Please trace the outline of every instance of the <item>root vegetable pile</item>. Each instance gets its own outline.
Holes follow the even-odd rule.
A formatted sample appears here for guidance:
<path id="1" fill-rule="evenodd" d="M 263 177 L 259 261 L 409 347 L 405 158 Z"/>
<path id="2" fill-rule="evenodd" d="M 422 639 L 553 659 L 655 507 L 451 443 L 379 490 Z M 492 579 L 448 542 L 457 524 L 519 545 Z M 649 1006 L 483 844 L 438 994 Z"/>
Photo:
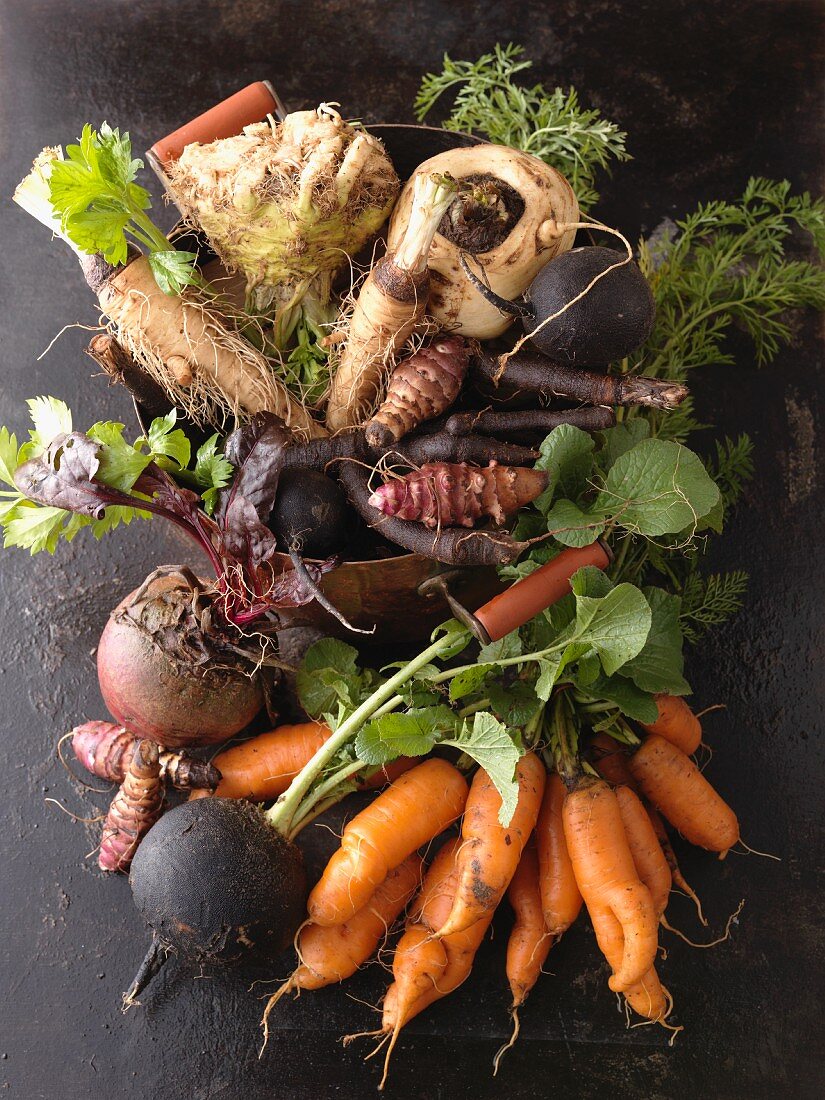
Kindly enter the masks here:
<path id="1" fill-rule="evenodd" d="M 214 575 L 203 578 L 187 565 L 160 565 L 112 611 L 96 649 L 100 692 L 113 720 L 85 722 L 66 735 L 87 772 L 116 786 L 100 837 L 99 867 L 126 872 L 151 942 L 123 1001 L 130 1008 L 173 957 L 194 968 L 256 961 L 282 977 L 263 1014 L 266 1035 L 283 1020 L 285 995 L 343 983 L 378 952 L 393 965 L 373 1035 L 384 1055 L 382 1088 L 403 1027 L 464 982 L 505 898 L 514 915 L 500 986 L 513 1031 L 494 1059 L 496 1073 L 540 994 L 543 963 L 577 921 L 589 918 L 604 965 L 604 989 L 671 1043 L 681 1029 L 659 942 L 674 891 L 686 894 L 706 926 L 700 899 L 682 875 L 668 830 L 721 859 L 740 842 L 740 821 L 696 760 L 705 732 L 691 705 L 684 653 L 741 606 L 747 574 L 706 572 L 704 547 L 731 517 L 753 471 L 752 444 L 745 434 L 699 454 L 686 445 L 696 428 L 689 372 L 732 359 L 723 342 L 732 325 L 746 329 L 763 364 L 791 337 L 791 311 L 825 307 L 825 270 L 800 252 L 805 232 L 821 251 L 825 205 L 780 183 L 752 178 L 738 200 L 709 203 L 634 249 L 621 232 L 579 212 L 596 201 L 595 174 L 613 156 L 623 160 L 625 135 L 569 93 L 519 85 L 520 49 L 499 47 L 473 64 L 445 58 L 443 72 L 426 76 L 416 107 L 422 118 L 443 95 L 456 94 L 446 128 L 488 139 L 439 153 L 401 182 L 381 141 L 328 105 L 250 124 L 217 142 L 203 132 L 162 167 L 186 223 L 165 236 L 154 223 L 127 133 L 87 124 L 77 145 L 43 150 L 14 200 L 72 248 L 107 320 L 87 352 L 140 403 L 143 433 L 131 444 L 116 420 L 76 429 L 70 409 L 57 397 L 32 398 L 27 440 L 0 427 L 0 518 L 5 546 L 52 553 L 87 527 L 97 537 L 135 519 L 162 516 L 186 534 Z M 412 638 L 434 592 L 453 612 L 417 654 L 367 667 L 357 649 L 326 633 L 362 635 L 383 624 L 348 620 L 334 604 L 324 575 L 357 562 L 340 587 L 368 605 L 371 562 L 404 553 L 427 580 L 417 591 L 388 590 L 385 601 L 406 608 Z M 298 837 L 329 809 L 358 791 L 362 802 L 317 882 L 308 881 Z M 296 670 L 282 667 L 277 635 L 299 614 L 324 624 Z M 465 607 L 455 596 L 464 566 L 502 589 L 482 607 Z M 282 954 L 293 944 L 298 957 L 285 981 Z"/>

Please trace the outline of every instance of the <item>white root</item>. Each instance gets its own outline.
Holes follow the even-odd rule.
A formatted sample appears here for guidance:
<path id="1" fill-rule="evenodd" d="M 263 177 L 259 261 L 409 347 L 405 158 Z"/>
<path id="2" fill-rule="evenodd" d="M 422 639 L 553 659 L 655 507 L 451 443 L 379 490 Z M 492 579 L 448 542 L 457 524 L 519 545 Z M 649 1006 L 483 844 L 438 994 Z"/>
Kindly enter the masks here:
<path id="1" fill-rule="evenodd" d="M 502 146 L 483 144 L 447 151 L 421 164 L 404 188 L 396 204 L 389 227 L 388 249 L 396 249 L 406 230 L 411 214 L 415 181 L 420 174 L 448 173 L 458 180 L 480 176 L 502 181 L 516 191 L 525 204 L 524 212 L 501 243 L 478 254 L 493 292 L 509 301 L 519 297 L 549 260 L 572 247 L 576 231 L 565 225 L 579 221 L 578 203 L 568 182 L 561 174 L 531 154 Z M 461 248 L 437 232 L 427 262 L 433 277 L 427 311 L 443 328 L 465 336 L 483 340 L 494 338 L 504 332 L 513 321 L 484 299 L 466 277 L 460 265 Z"/>
<path id="2" fill-rule="evenodd" d="M 104 283 L 99 292 L 100 307 L 116 328 L 117 337 L 146 371 L 159 382 L 192 418 L 201 423 L 214 419 L 215 407 L 237 415 L 271 411 L 281 417 L 296 433 L 312 437 L 326 434 L 274 375 L 265 357 L 239 336 L 229 331 L 206 305 L 190 299 L 167 295 L 160 291 L 145 257 L 139 257 Z"/>

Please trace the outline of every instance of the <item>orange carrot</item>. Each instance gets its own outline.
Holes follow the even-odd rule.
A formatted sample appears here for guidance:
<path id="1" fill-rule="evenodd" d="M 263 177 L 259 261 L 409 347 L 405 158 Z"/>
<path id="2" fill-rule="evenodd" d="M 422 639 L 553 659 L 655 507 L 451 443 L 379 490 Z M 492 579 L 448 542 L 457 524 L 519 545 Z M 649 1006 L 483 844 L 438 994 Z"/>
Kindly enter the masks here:
<path id="1" fill-rule="evenodd" d="M 330 735 L 330 729 L 323 723 L 310 721 L 292 725 L 285 725 L 258 735 L 219 754 L 213 762 L 221 774 L 221 779 L 214 791 L 204 789 L 193 792 L 189 799 L 211 796 L 248 799 L 255 801 L 268 801 L 276 798 L 288 788 L 292 780 Z M 384 786 L 414 766 L 414 760 L 401 756 L 366 778 L 353 777 L 366 790 Z"/>
<path id="2" fill-rule="evenodd" d="M 443 937 L 467 929 L 488 912 L 493 912 L 503 896 L 515 872 L 527 841 L 535 826 L 546 780 L 544 765 L 533 752 L 520 757 L 516 770 L 516 778 L 519 788 L 517 807 L 509 826 L 503 827 L 499 822 L 501 797 L 484 769 L 479 769 L 474 778 L 467 801 L 462 824 L 462 846 L 458 857 L 459 879 L 451 912 L 437 934 Z"/>
<path id="3" fill-rule="evenodd" d="M 545 928 L 539 879 L 539 864 L 534 841 L 530 841 L 525 849 L 507 892 L 507 896 L 516 918 L 507 944 L 506 971 L 513 998 L 513 1010 L 523 1004 L 528 994 L 535 984 L 554 940 Z"/>
<path id="4" fill-rule="evenodd" d="M 626 836 L 638 876 L 650 892 L 657 918 L 661 917 L 667 905 L 672 883 L 671 871 L 647 812 L 637 795 L 628 786 L 617 786 L 615 791 Z"/>
<path id="5" fill-rule="evenodd" d="M 630 772 L 628 751 L 625 747 L 607 733 L 599 732 L 592 739 L 591 746 L 593 750 L 592 755 L 588 757 L 600 776 L 614 786 L 624 785 L 635 789 L 635 782 Z"/>
<path id="6" fill-rule="evenodd" d="M 406 857 L 439 834 L 460 815 L 467 798 L 467 784 L 460 772 L 442 758 L 428 760 L 402 775 L 345 827 L 340 848 L 331 858 L 320 880 L 311 892 L 308 902 L 308 914 L 314 923 L 326 926 L 345 922 L 364 905 L 392 868 L 398 866 Z"/>
<path id="7" fill-rule="evenodd" d="M 429 1005 L 453 992 L 469 976 L 475 956 L 492 921 L 495 909 L 488 909 L 470 928 L 436 939 L 431 935 L 434 929 L 442 926 L 451 909 L 461 876 L 460 854 L 463 844 L 456 838 L 443 846 L 425 878 L 419 901 L 413 908 L 413 916 L 398 946 L 393 966 L 394 982 L 389 988 L 384 1001 L 381 1033 L 390 1038 L 380 1089 L 385 1085 L 391 1055 L 401 1028 Z"/>
<path id="8" fill-rule="evenodd" d="M 556 939 L 562 936 L 578 917 L 582 904 L 582 897 L 576 882 L 564 834 L 562 812 L 566 791 L 560 776 L 554 772 L 547 781 L 535 831 L 539 871 L 539 880 L 544 921 L 547 931 Z"/>
<path id="9" fill-rule="evenodd" d="M 564 832 L 576 880 L 591 917 L 599 946 L 614 970 L 608 984 L 616 992 L 626 991 L 640 981 L 653 965 L 657 949 L 657 919 L 649 890 L 639 879 L 625 833 L 616 795 L 603 780 L 582 776 L 566 797 L 563 809 Z"/>
<path id="10" fill-rule="evenodd" d="M 299 954 L 302 963 L 290 978 L 292 988 L 315 989 L 341 981 L 350 976 L 369 959 L 380 942 L 421 884 L 422 860 L 417 853 L 408 857 L 396 868 L 392 869 L 365 906 L 346 923 L 325 928 L 310 924 L 303 926 L 298 939 Z"/>
<path id="11" fill-rule="evenodd" d="M 705 849 L 725 854 L 729 848 L 739 840 L 739 828 L 736 815 L 718 794 L 687 755 L 660 735 L 652 734 L 631 757 L 631 771 L 643 793 L 687 840 Z"/>
<path id="12" fill-rule="evenodd" d="M 658 734 L 689 755 L 697 751 L 702 739 L 702 731 L 701 722 L 694 714 L 683 698 L 665 694 L 657 694 L 655 698 L 658 710 L 658 718 L 651 724 L 640 723 L 648 733 Z"/>
<path id="13" fill-rule="evenodd" d="M 644 806 L 653 827 L 671 871 L 673 885 L 684 893 L 694 902 L 700 922 L 706 926 L 707 921 L 703 913 L 701 902 L 698 896 L 683 876 L 664 821 L 656 808 L 645 802 Z"/>
<path id="14" fill-rule="evenodd" d="M 654 1021 L 663 1020 L 667 1013 L 667 998 L 658 978 L 655 968 L 651 963 L 650 968 L 636 981 L 621 992 L 630 1006 L 637 1014 Z M 620 937 L 615 934 L 615 919 L 607 909 L 599 909 L 590 915 L 599 946 L 614 971 L 623 964 L 624 947 Z"/>
<path id="15" fill-rule="evenodd" d="M 221 773 L 221 780 L 214 792 L 215 796 L 265 801 L 276 798 L 288 788 L 292 780 L 331 734 L 329 728 L 322 723 L 312 721 L 298 724 L 281 726 L 228 749 L 217 755 L 213 762 Z"/>
<path id="16" fill-rule="evenodd" d="M 297 938 L 297 949 L 301 964 L 268 1000 L 262 1021 L 266 1037 L 269 1014 L 282 996 L 291 990 L 313 990 L 343 981 L 366 963 L 421 883 L 422 861 L 416 853 L 391 871 L 366 905 L 348 921 L 339 925 L 323 927 L 309 923 L 302 925 Z"/>
<path id="17" fill-rule="evenodd" d="M 408 1011 L 417 999 L 439 984 L 447 964 L 447 953 L 443 942 L 432 936 L 433 926 L 442 923 L 448 914 L 455 891 L 458 876 L 456 859 L 460 841 L 453 837 L 444 844 L 427 872 L 419 894 L 411 909 L 406 930 L 397 945 L 393 962 L 394 990 L 394 1010 L 403 1025 Z"/>

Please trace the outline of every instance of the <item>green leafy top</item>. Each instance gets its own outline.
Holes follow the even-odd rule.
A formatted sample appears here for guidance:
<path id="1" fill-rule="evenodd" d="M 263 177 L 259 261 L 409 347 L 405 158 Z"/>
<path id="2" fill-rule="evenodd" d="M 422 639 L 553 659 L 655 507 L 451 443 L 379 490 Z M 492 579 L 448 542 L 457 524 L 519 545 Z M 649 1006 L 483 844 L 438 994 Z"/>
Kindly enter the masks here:
<path id="1" fill-rule="evenodd" d="M 753 342 L 758 366 L 770 362 L 791 336 L 791 311 L 809 307 L 825 309 L 825 269 L 808 259 L 788 257 L 795 229 L 806 231 L 820 257 L 825 257 L 825 202 L 806 194 L 792 195 L 789 182 L 751 178 L 741 198 L 734 202 L 720 201 L 703 204 L 683 219 L 665 226 L 640 246 L 639 263 L 651 286 L 657 310 L 653 332 L 644 346 L 633 353 L 622 369 L 684 382 L 695 367 L 732 363 L 734 357 L 724 345 L 725 336 L 733 326 L 744 330 Z M 655 434 L 681 440 L 698 428 L 689 398 L 678 410 L 665 414 L 648 413 Z"/>
<path id="2" fill-rule="evenodd" d="M 494 143 L 516 147 L 535 155 L 560 171 L 570 183 L 583 210 L 593 206 L 599 197 L 594 186 L 596 170 L 607 167 L 611 159 L 628 160 L 625 145 L 626 134 L 613 123 L 603 119 L 597 110 L 581 108 L 575 89 L 550 91 L 540 84 L 528 88 L 512 78 L 531 67 L 532 62 L 523 58 L 523 47 L 509 44 L 481 57 L 475 62 L 455 61 L 445 54 L 441 73 L 430 73 L 423 78 L 414 106 L 417 119 L 422 122 L 443 94 L 455 91 L 452 112 L 442 124 L 446 129 L 483 135 Z"/>
<path id="3" fill-rule="evenodd" d="M 652 694 L 661 691 L 682 694 L 690 690 L 683 676 L 679 599 L 655 588 L 643 591 L 628 583 L 615 584 L 599 570 L 586 567 L 572 579 L 572 595 L 510 636 L 483 648 L 477 661 L 455 667 L 422 666 L 406 687 L 359 728 L 353 742 L 342 749 L 328 774 L 349 774 L 353 766 L 379 767 L 400 756 L 423 756 L 437 747 L 458 749 L 463 760 L 481 765 L 490 776 L 502 798 L 500 820 L 509 823 L 517 796 L 514 768 L 522 752 L 535 745 L 545 706 L 561 686 L 575 690 L 578 698 L 615 722 L 624 715 L 652 722 L 657 714 Z M 386 680 L 386 673 L 360 667 L 356 649 L 329 637 L 309 648 L 296 681 L 302 707 L 338 730 Z M 454 647 L 446 646 L 439 655 L 440 663 L 451 659 Z M 468 643 L 465 630 L 457 643 L 463 648 Z"/>
<path id="4" fill-rule="evenodd" d="M 14 474 L 18 467 L 43 455 L 54 441 L 73 432 L 72 410 L 60 399 L 43 396 L 28 401 L 32 424 L 27 441 L 18 446 L 17 436 L 0 427 L 0 479 L 8 488 L 0 491 L 0 521 L 4 534 L 4 546 L 27 548 L 33 554 L 43 550 L 54 553 L 61 539 L 69 543 L 82 528 L 90 526 L 95 539 L 136 517 L 148 518 L 149 512 L 136 508 L 107 503 L 99 518 L 68 511 L 61 507 L 36 503 L 25 496 L 15 485 Z M 123 438 L 124 424 L 112 421 L 97 422 L 84 435 L 97 446 L 94 482 L 117 493 L 129 493 L 141 500 L 135 488 L 138 479 L 152 463 L 200 489 L 205 506 L 213 505 L 217 491 L 231 480 L 232 467 L 217 449 L 217 435 L 197 451 L 194 471 L 189 471 L 190 443 L 183 431 L 176 427 L 176 413 L 173 409 L 167 416 L 155 419 L 144 436 L 131 445 Z"/>
<path id="5" fill-rule="evenodd" d="M 555 428 L 542 444 L 537 467 L 548 471 L 548 489 L 533 503 L 534 512 L 526 512 L 519 523 L 532 534 L 540 534 L 542 526 L 565 546 L 585 546 L 609 530 L 621 530 L 648 538 L 675 534 L 682 542 L 689 541 L 720 501 L 720 492 L 698 456 L 680 443 L 648 437 L 649 425 L 642 419 L 603 432 L 599 448 L 591 435 L 567 424 Z M 544 518 L 538 522 L 535 511 Z"/>
<path id="6" fill-rule="evenodd" d="M 127 262 L 130 237 L 147 250 L 147 259 L 159 286 L 165 293 L 179 293 L 184 287 L 198 282 L 194 254 L 176 250 L 145 213 L 151 208 L 151 197 L 147 190 L 135 182 L 137 173 L 143 166 L 143 161 L 133 158 L 129 135 L 109 126 L 104 122 L 98 131 L 85 124 L 79 143 L 67 146 L 65 160 L 56 151 L 48 175 L 49 197 L 54 213 L 59 216 L 62 232 L 80 251 L 91 255 L 99 253 L 112 265 L 122 265 Z"/>

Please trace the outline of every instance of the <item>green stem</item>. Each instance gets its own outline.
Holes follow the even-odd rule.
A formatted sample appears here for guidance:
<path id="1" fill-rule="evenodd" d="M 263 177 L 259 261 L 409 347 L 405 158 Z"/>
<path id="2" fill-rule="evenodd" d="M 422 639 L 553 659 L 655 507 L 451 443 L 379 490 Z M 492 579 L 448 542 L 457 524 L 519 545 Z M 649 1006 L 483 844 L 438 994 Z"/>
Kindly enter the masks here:
<path id="1" fill-rule="evenodd" d="M 547 647 L 543 650 L 494 661 L 496 667 L 501 668 L 523 664 L 533 661 L 541 660 L 551 653 L 562 650 L 577 638 L 573 637 L 567 639 L 563 642 Z M 430 678 L 430 683 L 439 684 L 448 681 L 461 673 L 468 671 L 476 667 L 476 663 L 472 663 L 454 668 L 448 669 Z"/>
<path id="2" fill-rule="evenodd" d="M 580 774 L 581 770 L 577 751 L 573 743 L 567 710 L 567 703 L 564 697 L 565 692 L 559 692 L 556 697 L 553 715 L 555 729 L 557 769 L 569 790 L 572 788 Z"/>
<path id="3" fill-rule="evenodd" d="M 303 828 L 310 824 L 329 809 L 336 805 L 347 795 L 356 791 L 357 785 L 351 782 L 343 785 L 325 800 L 316 804 L 304 815 L 299 824 L 293 827 L 287 837 L 291 843 Z"/>
<path id="4" fill-rule="evenodd" d="M 406 701 L 404 699 L 401 695 L 395 695 L 373 713 L 372 718 L 375 719 L 382 717 L 382 716 L 395 710 Z"/>
<path id="5" fill-rule="evenodd" d="M 490 700 L 486 698 L 471 704 L 470 704 L 456 712 L 459 718 L 464 718 L 470 716 L 478 712 L 488 709 L 490 705 Z"/>
<path id="6" fill-rule="evenodd" d="M 137 211 L 132 212 L 132 220 L 134 227 L 139 228 L 148 239 L 148 242 L 155 251 L 171 251 L 176 248 L 168 239 L 143 212 Z"/>
<path id="7" fill-rule="evenodd" d="M 365 766 L 363 761 L 357 760 L 338 770 L 311 792 L 298 807 L 291 822 L 290 839 L 298 833 L 312 818 L 312 812 L 314 807 L 323 803 L 335 792 L 336 796 L 336 803 L 345 794 L 357 789 L 355 782 L 347 785 L 347 781 Z M 346 786 L 346 790 L 338 790 Z"/>
<path id="8" fill-rule="evenodd" d="M 463 637 L 469 640 L 469 632 L 462 629 L 444 635 L 420 653 L 383 684 L 351 714 L 322 746 L 292 781 L 290 786 L 266 814 L 268 823 L 284 835 L 289 835 L 293 825 L 293 820 L 310 788 L 327 764 L 357 733 L 363 724 L 374 715 L 377 710 L 395 696 L 398 689 L 408 682 L 419 669 L 446 652 Z"/>

